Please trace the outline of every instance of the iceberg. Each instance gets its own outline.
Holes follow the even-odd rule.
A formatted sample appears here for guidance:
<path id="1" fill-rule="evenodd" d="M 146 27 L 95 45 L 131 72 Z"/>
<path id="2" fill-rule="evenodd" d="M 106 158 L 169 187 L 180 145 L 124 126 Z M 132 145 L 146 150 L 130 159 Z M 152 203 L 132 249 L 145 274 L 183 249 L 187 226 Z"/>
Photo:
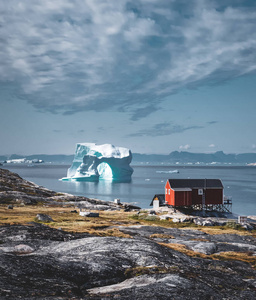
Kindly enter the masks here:
<path id="1" fill-rule="evenodd" d="M 71 166 L 67 172 L 67 177 L 62 178 L 62 180 L 87 181 L 109 180 L 114 181 L 123 182 L 127 182 L 131 181 L 133 170 L 130 166 L 132 158 L 132 154 L 130 150 L 126 148 L 122 147 L 116 147 L 110 144 L 106 144 L 98 145 L 94 143 L 77 143 L 76 146 L 75 156 L 73 162 Z"/>

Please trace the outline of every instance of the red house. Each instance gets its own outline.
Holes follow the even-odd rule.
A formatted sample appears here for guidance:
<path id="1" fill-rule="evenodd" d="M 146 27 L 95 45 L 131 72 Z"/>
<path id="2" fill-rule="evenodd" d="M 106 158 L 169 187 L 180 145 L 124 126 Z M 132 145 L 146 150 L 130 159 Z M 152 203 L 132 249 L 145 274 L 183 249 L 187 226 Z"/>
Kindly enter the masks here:
<path id="1" fill-rule="evenodd" d="M 190 206 L 198 204 L 213 205 L 223 204 L 223 186 L 221 180 L 217 179 L 168 179 L 165 186 L 165 201 L 167 205 L 176 206 Z"/>

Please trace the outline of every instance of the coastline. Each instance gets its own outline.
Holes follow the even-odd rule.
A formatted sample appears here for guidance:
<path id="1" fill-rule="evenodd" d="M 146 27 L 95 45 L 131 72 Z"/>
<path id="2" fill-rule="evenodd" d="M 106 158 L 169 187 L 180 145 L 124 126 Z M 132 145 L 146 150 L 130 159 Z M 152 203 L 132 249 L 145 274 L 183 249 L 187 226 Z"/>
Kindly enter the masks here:
<path id="1" fill-rule="evenodd" d="M 0 285 L 0 299 L 65 299 L 69 298 L 78 299 L 185 299 L 254 299 L 256 291 L 256 229 L 247 230 L 233 222 L 212 226 L 205 224 L 199 225 L 183 218 L 192 218 L 180 212 L 168 210 L 166 214 L 162 211 L 145 210 L 122 204 L 59 193 L 46 189 L 23 179 L 15 174 L 0 168 L 0 259 L 2 274 Z M 79 208 L 99 215 L 92 217 L 79 215 Z M 210 220 L 201 216 L 192 216 L 198 220 Z M 39 220 L 42 215 L 50 217 Z M 159 219 L 169 214 L 169 218 Z"/>
<path id="2" fill-rule="evenodd" d="M 62 165 L 39 164 L 32 167 L 17 165 L 3 167 L 19 174 L 28 180 L 35 182 L 39 185 L 44 186 L 52 190 L 73 194 L 79 196 L 85 196 L 89 198 L 98 198 L 107 201 L 112 201 L 117 197 L 123 202 L 128 202 L 133 203 L 143 208 L 150 208 L 149 204 L 156 193 L 160 194 L 164 192 L 164 186 L 167 178 L 192 178 L 196 176 L 198 178 L 220 178 L 224 185 L 224 193 L 228 196 L 232 196 L 233 200 L 232 212 L 242 215 L 256 215 L 255 194 L 256 192 L 254 183 L 254 179 L 256 175 L 256 171 L 255 167 L 223 167 L 184 167 L 174 168 L 180 171 L 172 174 L 164 173 L 159 173 L 155 171 L 169 171 L 174 169 L 172 167 L 164 166 L 159 166 L 155 167 L 149 166 L 134 166 L 134 174 L 131 183 L 114 183 L 101 181 L 97 183 L 83 182 L 79 183 L 59 181 L 59 178 L 65 176 L 68 166 Z"/>

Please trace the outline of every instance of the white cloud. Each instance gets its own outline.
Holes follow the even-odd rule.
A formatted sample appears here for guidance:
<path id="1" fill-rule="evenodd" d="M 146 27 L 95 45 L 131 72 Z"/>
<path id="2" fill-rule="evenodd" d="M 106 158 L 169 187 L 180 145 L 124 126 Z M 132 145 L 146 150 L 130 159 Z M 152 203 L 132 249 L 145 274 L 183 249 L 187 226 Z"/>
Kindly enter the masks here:
<path id="1" fill-rule="evenodd" d="M 188 150 L 192 147 L 188 144 L 184 145 L 179 146 L 179 149 L 182 150 Z"/>
<path id="2" fill-rule="evenodd" d="M 211 144 L 207 147 L 211 148 L 215 148 L 216 147 L 215 144 Z"/>
<path id="3" fill-rule="evenodd" d="M 256 150 L 254 149 L 256 149 L 256 145 L 254 143 L 252 146 L 252 149 Z"/>
<path id="4" fill-rule="evenodd" d="M 162 98 L 184 87 L 205 84 L 230 79 L 256 70 L 256 30 L 256 7 L 234 6 L 232 1 L 215 1 L 205 0 L 199 1 L 193 0 L 189 1 L 141 0 L 133 1 L 91 0 L 21 1 L 10 0 L 1 2 L 0 17 L 0 82 L 13 82 L 20 90 L 20 97 L 24 98 L 40 109 L 58 112 L 73 112 L 90 109 L 97 110 L 110 108 L 134 111 L 138 104 L 140 108 L 158 105 Z"/>
<path id="5" fill-rule="evenodd" d="M 135 133 L 130 134 L 127 136 L 134 137 L 149 136 L 154 137 L 165 136 L 175 134 L 180 134 L 186 131 L 191 130 L 196 130 L 204 128 L 203 126 L 194 125 L 192 126 L 185 126 L 177 124 L 173 124 L 172 122 L 165 122 L 161 123 L 158 123 L 152 126 L 153 127 L 148 127 L 138 131 Z M 189 147 L 191 146 L 187 145 L 183 147 Z M 139 117 L 137 113 L 137 118 Z M 179 146 L 182 147 L 184 146 Z"/>

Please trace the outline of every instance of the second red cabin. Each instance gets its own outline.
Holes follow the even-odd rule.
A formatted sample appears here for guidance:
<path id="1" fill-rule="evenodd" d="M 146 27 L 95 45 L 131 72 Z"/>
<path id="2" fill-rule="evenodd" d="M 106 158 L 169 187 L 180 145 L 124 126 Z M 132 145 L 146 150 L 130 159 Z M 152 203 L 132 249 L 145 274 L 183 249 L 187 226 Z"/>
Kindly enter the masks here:
<path id="1" fill-rule="evenodd" d="M 205 205 L 209 205 L 210 204 L 214 205 L 219 204 L 223 204 L 223 186 L 221 180 L 217 179 L 168 179 L 165 186 L 165 201 L 167 205 L 176 206 L 191 206 L 197 204 L 203 204 L 203 200 Z"/>

